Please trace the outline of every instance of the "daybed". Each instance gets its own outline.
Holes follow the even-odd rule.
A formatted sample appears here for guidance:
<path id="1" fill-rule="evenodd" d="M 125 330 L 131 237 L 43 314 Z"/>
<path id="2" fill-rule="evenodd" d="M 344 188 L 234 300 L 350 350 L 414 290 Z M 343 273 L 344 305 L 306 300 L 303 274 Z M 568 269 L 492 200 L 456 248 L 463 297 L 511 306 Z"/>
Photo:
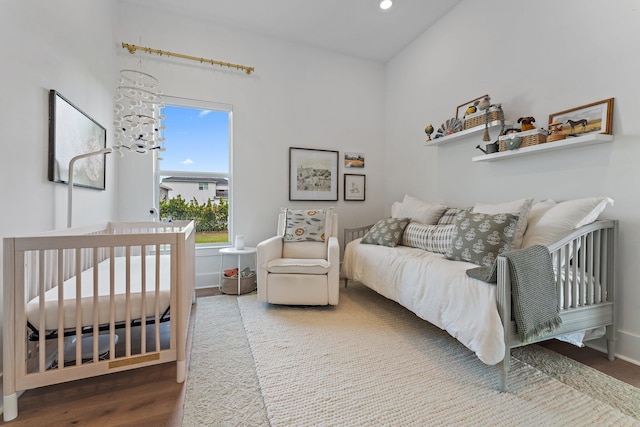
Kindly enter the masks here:
<path id="1" fill-rule="evenodd" d="M 186 335 L 191 306 L 194 299 L 195 263 L 194 225 L 192 221 L 176 221 L 172 223 L 148 222 L 110 223 L 101 226 L 74 228 L 26 237 L 4 238 L 3 366 L 4 421 L 11 420 L 18 415 L 17 392 L 42 386 L 173 361 L 177 362 L 177 383 L 185 380 Z M 167 327 L 169 332 L 168 344 L 165 336 Z"/>
<path id="2" fill-rule="evenodd" d="M 614 220 L 596 220 L 611 198 L 589 198 L 558 203 L 547 201 L 535 203 L 529 199 L 494 205 L 481 204 L 465 209 L 453 209 L 441 204 L 429 204 L 406 195 L 402 203 L 396 202 L 392 209 L 392 218 L 380 221 L 375 225 L 345 230 L 345 250 L 342 271 L 346 286 L 348 279 L 359 282 L 410 310 L 423 319 L 446 331 L 476 354 L 487 365 L 500 365 L 500 391 L 506 391 L 511 348 L 556 337 L 578 344 L 594 330 L 606 331 L 609 360 L 614 358 L 616 334 L 614 309 L 615 279 L 615 250 L 619 223 Z M 512 255 L 543 247 L 548 262 L 540 264 L 549 271 L 549 291 L 559 323 L 523 338 L 513 317 L 514 310 L 512 289 L 514 285 Z M 466 238 L 477 245 L 480 240 L 466 234 L 462 222 L 473 216 L 488 217 L 499 216 L 499 212 L 510 213 L 514 223 L 512 240 L 506 239 L 505 250 L 494 256 L 486 251 L 471 262 L 465 261 L 475 246 L 453 249 Z M 493 266 L 497 284 L 468 276 L 467 270 L 484 270 L 489 272 Z M 518 277 L 527 276 L 527 272 L 519 268 Z"/>

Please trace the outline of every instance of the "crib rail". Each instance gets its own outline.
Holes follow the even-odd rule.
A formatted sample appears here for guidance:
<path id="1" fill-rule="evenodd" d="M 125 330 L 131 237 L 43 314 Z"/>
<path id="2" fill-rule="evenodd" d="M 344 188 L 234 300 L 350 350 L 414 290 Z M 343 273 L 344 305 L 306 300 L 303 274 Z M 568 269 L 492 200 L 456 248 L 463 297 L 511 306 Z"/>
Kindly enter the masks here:
<path id="1" fill-rule="evenodd" d="M 194 222 L 179 222 L 168 224 L 153 222 L 130 222 L 126 223 L 110 223 L 100 227 L 64 230 L 33 236 L 4 239 L 4 371 L 5 421 L 17 415 L 16 391 L 171 361 L 178 361 L 178 381 L 183 381 L 187 324 L 191 306 L 195 280 Z M 36 341 L 30 341 L 28 327 L 39 332 Z M 166 317 L 168 309 L 170 313 L 170 321 L 163 325 L 161 320 Z"/>

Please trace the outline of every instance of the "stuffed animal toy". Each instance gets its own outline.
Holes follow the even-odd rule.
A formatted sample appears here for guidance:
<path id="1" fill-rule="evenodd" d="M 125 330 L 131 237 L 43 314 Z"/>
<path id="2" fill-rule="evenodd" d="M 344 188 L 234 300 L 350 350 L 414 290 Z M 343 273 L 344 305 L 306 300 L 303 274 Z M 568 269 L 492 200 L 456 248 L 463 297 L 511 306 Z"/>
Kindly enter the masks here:
<path id="1" fill-rule="evenodd" d="M 535 119 L 536 118 L 528 116 L 530 117 L 521 117 L 516 121 L 521 124 L 521 131 L 531 130 L 536 128 L 534 124 L 532 123 L 535 123 Z"/>

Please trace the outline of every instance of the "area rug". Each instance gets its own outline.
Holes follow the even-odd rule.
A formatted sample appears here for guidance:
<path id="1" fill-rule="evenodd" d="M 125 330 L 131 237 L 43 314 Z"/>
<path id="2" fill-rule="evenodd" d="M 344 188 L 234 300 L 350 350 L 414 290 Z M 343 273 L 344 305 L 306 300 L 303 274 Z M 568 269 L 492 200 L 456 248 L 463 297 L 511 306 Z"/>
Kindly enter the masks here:
<path id="1" fill-rule="evenodd" d="M 193 349 L 197 353 L 216 352 L 204 362 L 192 363 L 187 384 L 184 425 L 359 426 L 488 425 L 640 425 L 640 392 L 634 387 L 538 346 L 515 350 L 509 381 L 509 393 L 498 393 L 498 369 L 483 364 L 467 349 L 444 332 L 421 320 L 407 310 L 360 285 L 350 285 L 348 289 L 341 288 L 340 303 L 335 307 L 297 307 L 273 306 L 257 301 L 255 295 L 241 296 L 236 300 L 213 297 L 198 301 Z M 244 360 L 247 385 L 235 380 L 219 386 L 218 357 L 227 351 L 207 337 L 215 334 L 221 320 L 202 319 L 210 304 L 211 312 L 226 311 L 226 324 L 236 323 L 240 330 L 232 347 L 249 344 Z M 222 396 L 242 388 L 243 399 L 231 399 L 230 408 L 220 408 L 224 401 L 212 402 L 212 395 Z M 263 414 L 250 422 L 244 417 L 246 413 Z M 229 415 L 220 420 L 215 414 L 217 410 Z M 239 311 L 241 319 L 230 316 Z M 231 387 L 226 393 L 220 390 Z"/>
<path id="2" fill-rule="evenodd" d="M 237 303 L 237 297 L 226 295 L 199 298 L 196 307 L 196 317 L 192 347 L 186 384 L 187 388 L 185 398 L 183 416 L 183 426 L 195 427 L 208 426 L 261 426 L 268 425 L 264 406 L 256 375 L 253 360 L 243 327 Z"/>

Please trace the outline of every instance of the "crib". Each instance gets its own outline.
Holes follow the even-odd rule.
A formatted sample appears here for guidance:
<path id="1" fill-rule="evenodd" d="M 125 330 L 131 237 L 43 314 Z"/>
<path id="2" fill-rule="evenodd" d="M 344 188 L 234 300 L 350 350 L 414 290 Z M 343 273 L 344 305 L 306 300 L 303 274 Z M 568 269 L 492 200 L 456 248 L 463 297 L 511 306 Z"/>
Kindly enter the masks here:
<path id="1" fill-rule="evenodd" d="M 10 421 L 18 416 L 18 393 L 29 389 L 168 362 L 177 362 L 177 382 L 184 382 L 186 374 L 185 358 L 187 330 L 191 307 L 194 301 L 195 267 L 195 234 L 193 221 L 175 221 L 171 223 L 153 222 L 112 222 L 98 226 L 73 228 L 31 236 L 4 238 L 3 367 L 3 385 L 4 421 Z"/>

